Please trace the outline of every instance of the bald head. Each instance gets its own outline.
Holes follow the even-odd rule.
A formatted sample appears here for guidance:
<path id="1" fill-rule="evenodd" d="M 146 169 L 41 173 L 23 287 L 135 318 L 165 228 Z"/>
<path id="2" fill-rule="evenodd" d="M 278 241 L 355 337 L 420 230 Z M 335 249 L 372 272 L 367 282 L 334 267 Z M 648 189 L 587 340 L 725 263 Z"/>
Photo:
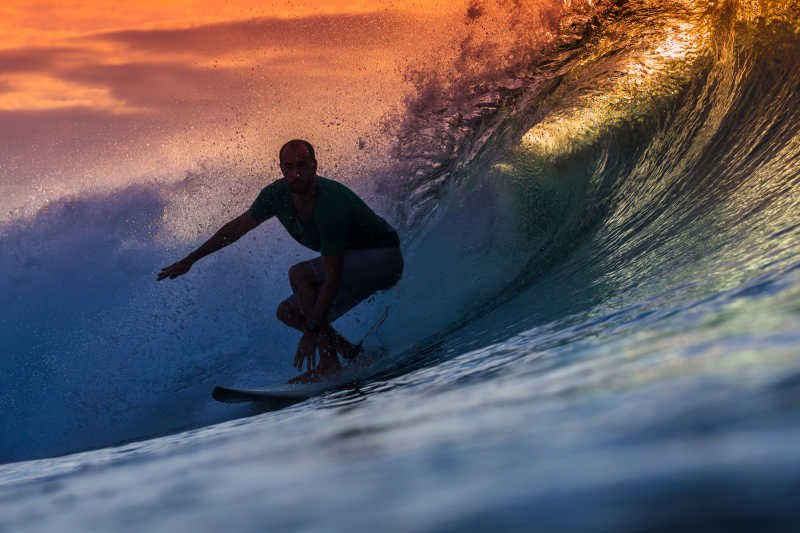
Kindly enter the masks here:
<path id="1" fill-rule="evenodd" d="M 315 152 L 313 146 L 308 141 L 300 139 L 293 139 L 284 144 L 279 151 L 279 159 L 282 163 L 284 160 L 284 155 L 287 150 L 290 150 L 295 153 L 305 151 L 310 156 L 310 160 L 316 162 Z"/>
<path id="2" fill-rule="evenodd" d="M 312 194 L 315 188 L 317 164 L 313 147 L 306 141 L 297 139 L 288 142 L 281 149 L 279 153 L 280 161 L 280 167 L 282 172 L 291 192 L 298 195 Z"/>

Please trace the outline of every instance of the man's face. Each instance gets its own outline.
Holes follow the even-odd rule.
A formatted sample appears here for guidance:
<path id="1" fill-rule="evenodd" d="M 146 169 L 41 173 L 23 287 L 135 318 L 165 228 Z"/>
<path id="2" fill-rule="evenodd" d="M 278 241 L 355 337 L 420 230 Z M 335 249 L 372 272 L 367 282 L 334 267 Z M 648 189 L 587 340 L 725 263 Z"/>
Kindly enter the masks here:
<path id="1" fill-rule="evenodd" d="M 310 191 L 313 186 L 317 168 L 317 165 L 306 147 L 302 145 L 291 145 L 286 147 L 281 155 L 280 167 L 291 192 L 297 194 L 304 194 Z"/>

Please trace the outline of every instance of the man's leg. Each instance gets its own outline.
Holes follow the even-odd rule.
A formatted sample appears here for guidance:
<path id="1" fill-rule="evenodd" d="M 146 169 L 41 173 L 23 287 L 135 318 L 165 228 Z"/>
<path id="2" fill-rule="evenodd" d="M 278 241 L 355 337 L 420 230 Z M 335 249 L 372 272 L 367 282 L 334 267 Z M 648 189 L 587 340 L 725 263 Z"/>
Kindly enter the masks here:
<path id="1" fill-rule="evenodd" d="M 277 312 L 277 318 L 286 325 L 302 332 L 305 326 L 306 322 L 304 315 L 298 307 L 287 301 L 283 301 L 278 307 Z M 357 347 L 350 342 L 329 325 L 327 325 L 326 330 L 328 334 L 333 340 L 335 351 L 347 359 L 352 359 L 359 351 Z"/>
<path id="2" fill-rule="evenodd" d="M 289 269 L 289 279 L 296 299 L 299 304 L 299 309 L 292 309 L 289 305 L 278 308 L 279 318 L 285 323 L 297 329 L 302 330 L 306 322 L 305 318 L 311 314 L 319 293 L 317 277 L 310 263 L 304 262 L 295 265 Z M 345 339 L 328 324 L 320 332 L 318 339 L 318 344 L 320 355 L 319 372 L 324 373 L 338 370 L 340 366 L 336 352 L 342 353 L 346 357 L 351 357 L 358 349 Z M 287 319 L 285 322 L 281 316 Z"/>

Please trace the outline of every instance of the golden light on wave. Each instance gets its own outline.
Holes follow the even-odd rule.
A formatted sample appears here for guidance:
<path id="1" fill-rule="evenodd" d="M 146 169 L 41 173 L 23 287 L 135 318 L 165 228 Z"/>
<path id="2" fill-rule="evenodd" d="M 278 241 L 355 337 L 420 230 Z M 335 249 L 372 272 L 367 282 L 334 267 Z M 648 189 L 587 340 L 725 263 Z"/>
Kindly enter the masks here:
<path id="1" fill-rule="evenodd" d="M 571 151 L 592 143 L 603 133 L 615 124 L 634 121 L 649 115 L 653 105 L 671 94 L 675 94 L 688 80 L 689 65 L 710 37 L 706 27 L 684 21 L 673 21 L 669 31 L 664 31 L 660 40 L 649 44 L 647 48 L 633 53 L 623 62 L 615 65 L 607 74 L 596 79 L 597 86 L 591 91 L 579 90 L 580 95 L 566 108 L 553 111 L 547 119 L 537 124 L 522 136 L 521 145 L 523 149 L 536 152 L 541 158 L 556 158 L 566 155 Z M 585 59 L 576 70 L 598 68 L 594 61 L 602 61 L 605 52 L 601 45 L 595 56 Z"/>
<path id="2" fill-rule="evenodd" d="M 737 20 L 752 23 L 761 21 L 769 23 L 774 22 L 783 22 L 794 28 L 795 33 L 800 32 L 800 2 L 797 0 L 739 0 L 731 3 L 735 13 Z M 716 6 L 725 9 L 729 4 L 723 1 L 711 2 L 711 6 Z"/>

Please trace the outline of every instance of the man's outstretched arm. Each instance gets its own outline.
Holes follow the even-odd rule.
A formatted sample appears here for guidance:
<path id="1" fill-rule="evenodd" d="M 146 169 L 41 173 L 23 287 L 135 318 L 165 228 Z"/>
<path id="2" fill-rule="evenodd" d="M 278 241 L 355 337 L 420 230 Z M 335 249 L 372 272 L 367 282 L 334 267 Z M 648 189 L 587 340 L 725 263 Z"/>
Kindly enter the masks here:
<path id="1" fill-rule="evenodd" d="M 162 269 L 158 275 L 157 280 L 161 280 L 168 277 L 173 279 L 187 272 L 196 261 L 234 242 L 261 223 L 250 216 L 249 212 L 246 212 L 227 223 L 202 245 L 197 249 L 180 261 Z"/>

